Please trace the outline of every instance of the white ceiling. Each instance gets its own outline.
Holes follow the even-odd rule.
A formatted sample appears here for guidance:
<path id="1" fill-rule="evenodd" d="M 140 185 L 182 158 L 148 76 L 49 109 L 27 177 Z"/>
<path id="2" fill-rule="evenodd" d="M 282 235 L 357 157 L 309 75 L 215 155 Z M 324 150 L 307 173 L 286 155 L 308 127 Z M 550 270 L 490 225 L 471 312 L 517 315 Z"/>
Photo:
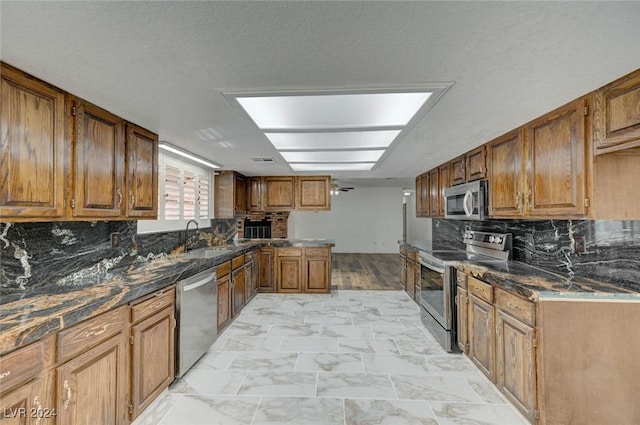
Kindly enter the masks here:
<path id="1" fill-rule="evenodd" d="M 376 182 L 410 181 L 418 174 L 640 67 L 640 2 L 307 2 L 1 2 L 0 53 L 2 60 L 156 132 L 164 140 L 248 175 L 294 174 L 269 141 L 239 109 L 231 105 L 221 92 L 372 88 L 448 82 L 455 83 L 434 107 L 396 144 L 388 157 L 374 171 L 334 173 L 354 186 L 361 177 Z M 255 163 L 251 157 L 274 157 L 275 163 Z"/>

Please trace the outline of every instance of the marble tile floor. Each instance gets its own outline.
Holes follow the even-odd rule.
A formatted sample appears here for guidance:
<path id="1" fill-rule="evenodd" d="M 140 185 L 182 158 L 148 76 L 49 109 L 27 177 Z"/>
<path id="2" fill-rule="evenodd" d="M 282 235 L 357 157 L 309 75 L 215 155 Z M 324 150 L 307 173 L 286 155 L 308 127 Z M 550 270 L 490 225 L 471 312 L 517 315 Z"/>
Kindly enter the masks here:
<path id="1" fill-rule="evenodd" d="M 338 290 L 329 295 L 304 295 L 260 294 L 251 301 L 211 348 L 183 378 L 175 381 L 132 425 L 469 425 L 524 425 L 528 424 L 465 356 L 445 352 L 421 324 L 417 305 L 402 291 Z"/>

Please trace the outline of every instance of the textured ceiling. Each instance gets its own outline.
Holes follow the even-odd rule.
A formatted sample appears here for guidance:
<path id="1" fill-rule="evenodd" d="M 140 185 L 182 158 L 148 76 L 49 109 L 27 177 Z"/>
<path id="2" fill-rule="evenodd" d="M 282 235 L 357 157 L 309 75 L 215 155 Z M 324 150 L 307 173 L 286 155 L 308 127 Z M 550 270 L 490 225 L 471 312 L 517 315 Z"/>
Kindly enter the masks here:
<path id="1" fill-rule="evenodd" d="M 250 120 L 224 98 L 223 91 L 243 91 L 370 87 L 446 82 L 455 83 L 421 121 L 399 142 L 381 165 L 371 172 L 351 172 L 334 174 L 353 183 L 360 178 L 406 180 L 631 71 L 640 68 L 640 2 L 215 2 L 0 2 L 1 59 L 160 134 L 160 138 L 246 174 L 293 174 L 287 165 Z M 251 157 L 274 157 L 276 164 L 252 163 Z"/>

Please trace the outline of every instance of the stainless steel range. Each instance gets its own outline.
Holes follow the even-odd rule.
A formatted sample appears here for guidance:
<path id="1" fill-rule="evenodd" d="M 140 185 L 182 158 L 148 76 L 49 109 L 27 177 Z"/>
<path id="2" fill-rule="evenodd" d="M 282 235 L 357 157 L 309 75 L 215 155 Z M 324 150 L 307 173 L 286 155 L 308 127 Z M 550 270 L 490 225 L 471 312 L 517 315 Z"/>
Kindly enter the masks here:
<path id="1" fill-rule="evenodd" d="M 455 304 L 456 278 L 456 272 L 453 266 L 458 261 L 471 260 L 478 263 L 489 262 L 507 262 L 512 256 L 512 235 L 477 231 L 466 230 L 463 237 L 467 250 L 443 250 L 437 249 L 419 251 L 421 270 L 421 279 L 419 291 L 415 296 L 421 307 L 421 315 L 422 321 L 425 326 L 448 352 L 457 351 L 456 338 L 456 308 Z"/>

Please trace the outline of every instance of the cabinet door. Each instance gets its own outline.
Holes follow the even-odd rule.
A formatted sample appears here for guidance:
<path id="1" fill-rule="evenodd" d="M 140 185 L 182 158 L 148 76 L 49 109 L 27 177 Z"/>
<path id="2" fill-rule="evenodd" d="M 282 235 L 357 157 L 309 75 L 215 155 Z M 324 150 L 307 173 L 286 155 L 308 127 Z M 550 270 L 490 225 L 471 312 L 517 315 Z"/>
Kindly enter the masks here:
<path id="1" fill-rule="evenodd" d="M 278 257 L 276 261 L 277 285 L 277 291 L 284 293 L 300 293 L 302 290 L 302 257 Z"/>
<path id="2" fill-rule="evenodd" d="M 0 165 L 1 172 L 0 183 L 0 216 L 4 219 L 25 218 L 21 221 L 56 219 L 64 216 L 65 161 L 69 158 L 65 155 L 65 102 L 63 93 L 37 80 L 0 63 L 1 76 L 0 85 Z"/>
<path id="3" fill-rule="evenodd" d="M 234 186 L 235 194 L 235 214 L 245 214 L 247 211 L 247 186 L 245 177 L 235 173 L 235 182 Z"/>
<path id="4" fill-rule="evenodd" d="M 485 145 L 473 150 L 466 154 L 466 181 L 469 182 L 486 178 L 486 154 Z"/>
<path id="5" fill-rule="evenodd" d="M 174 304 L 151 316 L 132 327 L 133 344 L 132 351 L 132 394 L 131 398 L 132 408 L 132 419 L 136 417 L 154 401 L 159 394 L 167 388 L 174 379 L 175 363 L 174 359 L 175 313 Z"/>
<path id="6" fill-rule="evenodd" d="M 57 387 L 58 401 L 57 405 L 58 423 L 68 425 L 84 425 L 89 424 L 114 425 L 122 425 L 126 423 L 126 401 L 128 397 L 127 382 L 127 353 L 124 334 L 119 334 L 57 368 Z"/>
<path id="7" fill-rule="evenodd" d="M 422 178 L 421 176 L 417 176 L 415 180 L 415 195 L 416 217 L 422 217 L 423 212 L 422 201 Z"/>
<path id="8" fill-rule="evenodd" d="M 429 192 L 428 196 L 429 200 L 429 211 L 428 215 L 431 217 L 438 217 L 440 210 L 440 199 L 439 195 L 440 191 L 439 170 L 438 168 L 429 171 Z"/>
<path id="9" fill-rule="evenodd" d="M 448 163 L 439 167 L 439 196 L 438 200 L 439 204 L 438 217 L 444 217 L 445 213 L 445 201 L 444 203 L 445 195 L 445 191 L 450 185 L 450 168 Z"/>
<path id="10" fill-rule="evenodd" d="M 221 330 L 227 325 L 231 317 L 231 287 L 230 274 L 228 274 L 223 277 L 218 279 L 217 283 L 218 285 L 218 310 L 217 308 L 218 316 L 218 334 L 220 334 Z"/>
<path id="11" fill-rule="evenodd" d="M 407 262 L 406 275 L 406 279 L 405 290 L 412 299 L 415 299 L 415 295 L 414 291 L 416 282 L 415 279 L 415 272 L 414 270 L 415 266 L 415 262 L 408 260 Z"/>
<path id="12" fill-rule="evenodd" d="M 331 198 L 330 194 L 331 176 L 302 176 L 296 178 L 296 209 L 303 210 L 331 210 Z"/>
<path id="13" fill-rule="evenodd" d="M 407 287 L 407 261 L 405 256 L 400 256 L 400 282 L 402 287 L 405 288 Z"/>
<path id="14" fill-rule="evenodd" d="M 464 155 L 454 159 L 450 161 L 450 172 L 451 186 L 461 184 L 466 182 L 466 166 L 465 157 Z"/>
<path id="15" fill-rule="evenodd" d="M 123 201 L 125 150 L 123 123 L 121 119 L 106 111 L 80 99 L 73 99 L 75 114 L 74 163 L 74 202 L 73 215 L 77 217 L 121 217 L 124 206 Z"/>
<path id="16" fill-rule="evenodd" d="M 595 93 L 593 124 L 596 153 L 605 153 L 621 149 L 640 146 L 640 69 L 630 74 L 609 84 Z"/>
<path id="17" fill-rule="evenodd" d="M 258 261 L 259 265 L 258 288 L 260 292 L 275 292 L 274 275 L 274 248 L 260 248 L 259 253 L 259 259 Z"/>
<path id="18" fill-rule="evenodd" d="M 295 190 L 294 177 L 286 177 L 288 176 L 276 177 L 264 177 L 264 194 L 265 210 L 292 210 L 295 205 Z"/>
<path id="19" fill-rule="evenodd" d="M 530 421 L 535 422 L 536 396 L 535 350 L 534 341 L 535 332 L 533 328 L 512 317 L 501 310 L 497 310 L 496 344 L 497 386 L 501 391 Z"/>
<path id="20" fill-rule="evenodd" d="M 128 191 L 127 195 L 126 212 L 127 217 L 156 219 L 158 211 L 158 139 L 157 135 L 132 124 L 126 124 L 126 187 Z"/>
<path id="21" fill-rule="evenodd" d="M 548 114 L 526 126 L 526 136 L 528 148 L 528 167 L 527 180 L 528 184 L 527 203 L 529 215 L 542 216 L 553 216 L 557 215 L 574 217 L 585 215 L 585 187 L 586 183 L 585 170 L 585 152 L 586 148 L 584 108 L 587 100 L 583 99 L 566 105 Z"/>
<path id="22" fill-rule="evenodd" d="M 231 279 L 232 279 L 232 317 L 235 317 L 241 310 L 245 303 L 245 283 L 246 283 L 244 266 L 239 269 L 233 271 Z"/>
<path id="23" fill-rule="evenodd" d="M 14 390 L 0 397 L 0 423 L 3 425 L 42 425 L 56 422 L 54 418 L 38 417 L 48 413 L 55 416 L 56 411 L 51 411 L 52 406 L 44 406 L 42 382 L 40 378 L 36 378 L 30 382 L 21 386 Z"/>
<path id="24" fill-rule="evenodd" d="M 429 210 L 430 206 L 429 199 L 430 192 L 429 177 L 429 173 L 424 173 L 421 177 L 422 180 L 421 185 L 421 206 L 422 210 L 421 215 L 423 217 L 429 217 Z"/>
<path id="25" fill-rule="evenodd" d="M 253 294 L 252 281 L 253 283 L 254 267 L 253 262 L 249 262 L 245 264 L 245 304 L 252 298 Z"/>
<path id="26" fill-rule="evenodd" d="M 262 211 L 263 209 L 262 194 L 263 190 L 262 179 L 261 177 L 250 177 L 247 181 L 247 207 L 248 211 Z"/>
<path id="27" fill-rule="evenodd" d="M 517 130 L 490 142 L 487 147 L 488 176 L 489 184 L 489 215 L 493 217 L 507 217 L 522 216 L 524 212 L 524 191 L 525 184 L 524 139 L 522 130 Z"/>
<path id="28" fill-rule="evenodd" d="M 468 332 L 469 346 L 468 355 L 471 359 L 485 375 L 495 382 L 495 346 L 494 323 L 494 307 L 471 294 L 469 297 L 468 324 Z"/>
<path id="29" fill-rule="evenodd" d="M 327 257 L 306 257 L 304 261 L 305 263 L 304 290 L 305 293 L 328 293 L 331 285 L 331 279 L 330 262 Z"/>
<path id="30" fill-rule="evenodd" d="M 456 306 L 457 308 L 456 322 L 457 326 L 457 340 L 458 346 L 462 352 L 467 352 L 469 347 L 468 340 L 468 299 L 467 290 L 461 286 L 457 286 Z"/>

